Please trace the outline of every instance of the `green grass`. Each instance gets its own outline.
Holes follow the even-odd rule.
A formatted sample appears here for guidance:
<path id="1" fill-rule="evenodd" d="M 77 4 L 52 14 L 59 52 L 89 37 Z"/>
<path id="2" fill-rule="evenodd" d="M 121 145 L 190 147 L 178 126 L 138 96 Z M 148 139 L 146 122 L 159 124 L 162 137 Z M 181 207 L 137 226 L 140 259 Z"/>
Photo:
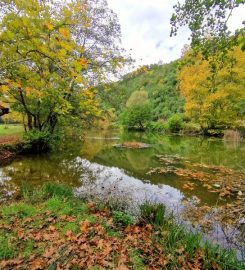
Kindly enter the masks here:
<path id="1" fill-rule="evenodd" d="M 10 243 L 10 238 L 6 236 L 2 235 L 0 235 L 0 260 L 9 259 L 13 258 L 15 254 L 15 250 L 14 249 L 13 244 Z"/>
<path id="2" fill-rule="evenodd" d="M 6 124 L 0 124 L 0 136 L 13 135 L 18 135 L 22 134 L 24 130 L 23 131 L 23 126 L 18 124 L 10 124 L 4 125 Z"/>
<path id="3" fill-rule="evenodd" d="M 14 203 L 9 206 L 6 206 L 2 207 L 1 212 L 0 212 L 3 217 L 3 218 L 7 219 L 12 218 L 20 218 L 31 217 L 36 212 L 36 208 L 30 205 L 23 202 L 19 203 Z"/>

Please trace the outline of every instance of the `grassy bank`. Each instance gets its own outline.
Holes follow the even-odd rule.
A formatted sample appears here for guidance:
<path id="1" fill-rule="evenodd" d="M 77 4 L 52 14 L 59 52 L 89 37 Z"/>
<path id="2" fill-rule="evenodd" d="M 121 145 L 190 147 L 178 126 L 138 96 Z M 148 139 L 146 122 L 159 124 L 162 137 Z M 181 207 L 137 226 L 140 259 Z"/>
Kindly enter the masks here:
<path id="1" fill-rule="evenodd" d="M 70 188 L 55 184 L 48 184 L 32 192 L 25 187 L 18 199 L 1 206 L 0 211 L 0 269 L 137 269 L 242 269 L 242 265 L 237 261 L 232 253 L 207 244 L 201 244 L 199 235 L 188 233 L 182 228 L 174 224 L 170 218 L 164 218 L 164 207 L 160 205 L 156 206 L 143 205 L 141 211 L 141 216 L 136 223 L 135 218 L 122 212 L 107 208 L 106 205 L 96 205 L 90 202 L 82 201 L 74 197 Z"/>
<path id="2" fill-rule="evenodd" d="M 21 135 L 23 132 L 23 126 L 18 124 L 10 124 L 6 125 L 4 124 L 0 124 L 0 136 L 13 135 Z"/>

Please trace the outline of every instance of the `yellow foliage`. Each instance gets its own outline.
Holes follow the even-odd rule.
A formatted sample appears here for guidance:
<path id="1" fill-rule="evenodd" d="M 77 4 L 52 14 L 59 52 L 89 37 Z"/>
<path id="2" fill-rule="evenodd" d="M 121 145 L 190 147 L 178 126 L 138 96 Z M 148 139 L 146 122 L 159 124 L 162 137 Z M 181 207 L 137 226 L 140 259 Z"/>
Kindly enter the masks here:
<path id="1" fill-rule="evenodd" d="M 199 55 L 194 58 L 187 52 L 184 58 L 187 62 L 181 69 L 178 74 L 179 88 L 186 100 L 185 111 L 187 116 L 199 122 L 202 126 L 207 128 L 226 127 L 234 125 L 236 121 L 240 120 L 245 117 L 239 112 L 239 103 L 245 100 L 245 54 L 237 47 L 231 52 L 229 56 L 234 58 L 234 64 L 232 67 L 229 63 L 219 70 L 213 78 L 210 69 L 210 64 Z M 189 59 L 193 63 L 188 63 Z"/>
<path id="2" fill-rule="evenodd" d="M 62 36 L 66 39 L 69 39 L 70 35 L 70 34 L 69 30 L 68 30 L 64 28 L 59 28 L 59 31 Z"/>
<path id="3" fill-rule="evenodd" d="M 45 23 L 45 27 L 49 30 L 52 31 L 54 28 L 54 26 L 50 23 Z"/>
<path id="4" fill-rule="evenodd" d="M 2 85 L 0 88 L 0 92 L 4 93 L 8 92 L 9 88 L 7 85 Z"/>

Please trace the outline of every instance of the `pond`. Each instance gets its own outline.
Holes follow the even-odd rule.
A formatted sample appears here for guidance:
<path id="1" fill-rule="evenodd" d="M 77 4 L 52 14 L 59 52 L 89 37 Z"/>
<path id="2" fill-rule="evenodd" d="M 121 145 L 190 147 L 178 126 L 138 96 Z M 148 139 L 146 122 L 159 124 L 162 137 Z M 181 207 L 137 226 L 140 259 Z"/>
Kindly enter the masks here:
<path id="1" fill-rule="evenodd" d="M 239 218 L 234 222 L 233 216 L 228 216 L 241 206 L 244 201 L 245 159 L 245 142 L 226 142 L 221 139 L 213 138 L 178 136 L 131 132 L 124 132 L 116 130 L 103 131 L 94 130 L 86 132 L 84 140 L 69 140 L 59 150 L 52 153 L 37 156 L 32 155 L 19 157 L 10 163 L 0 168 L 0 198 L 4 199 L 15 191 L 24 183 L 34 186 L 50 181 L 56 181 L 77 187 L 77 193 L 82 194 L 90 189 L 95 197 L 102 195 L 108 198 L 117 196 L 122 197 L 131 196 L 136 202 L 145 200 L 164 203 L 170 211 L 174 212 L 179 219 L 192 227 L 203 231 L 207 237 L 226 246 L 234 244 L 240 247 L 238 243 L 244 236 L 244 211 L 234 215 Z M 149 145 L 148 148 L 138 149 L 114 147 L 124 142 L 141 142 Z M 211 215 L 215 222 L 211 224 Z"/>

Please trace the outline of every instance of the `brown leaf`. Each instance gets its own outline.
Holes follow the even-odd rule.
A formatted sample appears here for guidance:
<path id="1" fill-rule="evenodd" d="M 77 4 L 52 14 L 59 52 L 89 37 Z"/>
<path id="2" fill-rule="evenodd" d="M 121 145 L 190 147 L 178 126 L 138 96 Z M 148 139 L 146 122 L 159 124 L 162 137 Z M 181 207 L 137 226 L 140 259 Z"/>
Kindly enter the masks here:
<path id="1" fill-rule="evenodd" d="M 29 269 L 33 270 L 36 270 L 45 269 L 46 264 L 44 260 L 39 258 L 35 259 L 34 261 L 32 261 L 30 266 L 32 267 Z"/>
<path id="2" fill-rule="evenodd" d="M 87 232 L 90 225 L 90 222 L 87 220 L 83 221 L 80 225 L 80 231 L 83 233 Z"/>
<path id="3" fill-rule="evenodd" d="M 114 269 L 117 270 L 129 270 L 129 268 L 125 265 L 121 265 L 116 268 Z"/>
<path id="4" fill-rule="evenodd" d="M 51 225 L 49 226 L 49 230 L 53 232 L 54 231 L 56 230 L 55 226 Z"/>
<path id="5" fill-rule="evenodd" d="M 46 250 L 43 256 L 47 258 L 51 258 L 52 256 L 55 252 L 56 251 L 54 247 L 49 248 L 51 249 Z"/>

